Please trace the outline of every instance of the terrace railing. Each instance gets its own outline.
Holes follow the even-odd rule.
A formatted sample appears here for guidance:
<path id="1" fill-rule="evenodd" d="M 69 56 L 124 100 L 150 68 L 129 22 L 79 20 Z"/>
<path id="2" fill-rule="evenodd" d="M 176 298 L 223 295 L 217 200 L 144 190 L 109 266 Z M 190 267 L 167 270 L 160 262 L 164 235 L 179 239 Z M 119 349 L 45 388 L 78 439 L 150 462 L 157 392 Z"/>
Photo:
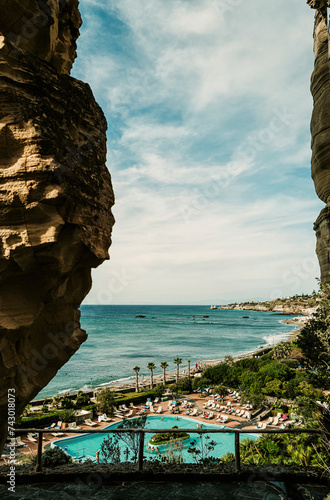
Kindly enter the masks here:
<path id="1" fill-rule="evenodd" d="M 194 429 L 177 429 L 175 428 L 167 429 L 125 428 L 127 429 L 110 428 L 108 429 L 91 429 L 85 430 L 63 429 L 63 434 L 107 434 L 111 433 L 115 434 L 130 433 L 134 433 L 139 434 L 138 472 L 143 470 L 144 446 L 144 442 L 145 434 L 170 433 L 208 434 L 229 433 L 234 434 L 235 444 L 235 471 L 238 473 L 241 469 L 240 444 L 240 434 L 300 434 L 304 433 L 309 434 L 322 434 L 320 429 L 304 429 L 299 428 L 287 429 L 260 429 L 242 430 L 225 428 L 207 429 L 202 428 Z M 54 432 L 54 429 L 15 429 L 16 435 L 31 433 L 38 434 L 36 472 L 41 472 L 42 442 L 43 434 Z"/>

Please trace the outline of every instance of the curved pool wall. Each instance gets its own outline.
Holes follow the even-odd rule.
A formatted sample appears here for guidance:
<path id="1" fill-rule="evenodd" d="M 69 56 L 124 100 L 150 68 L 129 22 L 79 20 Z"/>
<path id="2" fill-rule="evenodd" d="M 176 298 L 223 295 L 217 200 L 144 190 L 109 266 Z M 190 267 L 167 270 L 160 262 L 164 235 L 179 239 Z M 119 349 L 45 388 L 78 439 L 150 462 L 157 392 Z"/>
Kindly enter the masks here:
<path id="1" fill-rule="evenodd" d="M 76 460 L 84 461 L 88 458 L 95 460 L 97 451 L 100 450 L 101 444 L 106 437 L 113 434 L 93 433 L 93 434 L 88 433 L 58 440 L 52 442 L 51 447 L 58 446 L 64 450 Z M 196 429 L 197 424 L 206 428 L 224 428 L 226 426 L 208 423 L 182 416 L 176 417 L 167 415 L 161 416 L 152 415 L 147 417 L 145 428 L 160 429 L 164 428 L 171 429 L 174 425 L 179 428 Z M 234 453 L 235 448 L 234 443 L 234 433 L 210 434 L 210 440 L 217 442 L 213 450 L 208 456 L 220 457 L 228 452 Z M 205 440 L 205 435 L 200 435 L 193 433 L 183 444 L 171 446 L 171 452 L 175 454 L 181 454 L 184 462 L 190 463 L 195 462 L 192 455 L 188 452 L 188 448 L 192 446 L 192 442 L 195 441 L 194 447 L 200 447 L 201 437 Z M 159 456 L 169 452 L 169 447 L 159 447 L 158 451 L 148 449 L 148 443 L 152 436 L 152 432 L 145 435 L 145 441 L 144 454 L 146 459 Z M 240 436 L 242 440 L 248 437 L 254 440 L 258 439 L 260 435 L 247 433 Z M 122 454 L 121 460 L 126 461 L 123 456 L 125 450 L 128 446 L 120 440 L 119 443 Z M 117 428 L 122 421 L 118 421 L 104 428 L 106 429 L 113 428 Z M 102 462 L 102 454 L 100 454 L 100 462 Z"/>

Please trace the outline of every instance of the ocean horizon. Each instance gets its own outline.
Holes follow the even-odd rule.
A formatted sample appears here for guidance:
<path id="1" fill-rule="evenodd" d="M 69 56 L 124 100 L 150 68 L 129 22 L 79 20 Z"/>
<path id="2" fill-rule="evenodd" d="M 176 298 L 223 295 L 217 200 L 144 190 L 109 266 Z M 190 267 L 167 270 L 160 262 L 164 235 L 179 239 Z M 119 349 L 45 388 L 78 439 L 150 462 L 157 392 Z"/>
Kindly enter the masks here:
<path id="1" fill-rule="evenodd" d="M 176 366 L 173 361 L 177 356 L 183 359 L 179 370 L 185 369 L 190 358 L 192 369 L 196 363 L 203 363 L 223 359 L 226 355 L 239 356 L 253 351 L 261 345 L 274 344 L 287 339 L 297 327 L 282 322 L 291 317 L 270 312 L 210 309 L 209 305 L 81 305 L 81 325 L 88 335 L 88 339 L 63 367 L 58 372 L 48 385 L 39 392 L 35 399 L 39 399 L 69 392 L 84 390 L 112 382 L 117 385 L 132 382 L 136 379 L 133 369 L 136 365 L 140 366 L 139 381 L 150 378 L 150 370 L 146 369 L 149 362 L 155 363 L 154 377 L 163 374 L 160 364 L 163 360 L 168 362 L 168 373 L 176 371 Z"/>

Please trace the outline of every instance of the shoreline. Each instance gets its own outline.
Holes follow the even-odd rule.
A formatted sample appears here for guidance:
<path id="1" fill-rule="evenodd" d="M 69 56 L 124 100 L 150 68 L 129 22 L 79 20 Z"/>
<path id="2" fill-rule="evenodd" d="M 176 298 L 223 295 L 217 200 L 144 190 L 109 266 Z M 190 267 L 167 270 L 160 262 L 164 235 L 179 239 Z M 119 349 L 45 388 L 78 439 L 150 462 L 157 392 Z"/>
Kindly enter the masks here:
<path id="1" fill-rule="evenodd" d="M 252 350 L 244 353 L 233 356 L 234 362 L 251 357 L 263 349 L 275 346 L 276 345 L 281 342 L 287 342 L 296 338 L 300 330 L 304 325 L 307 320 L 307 316 L 300 316 L 290 319 L 281 320 L 281 322 L 291 325 L 296 326 L 295 330 L 289 331 L 283 334 L 278 334 L 277 342 L 271 344 L 265 340 L 265 344 L 261 347 L 259 346 Z M 95 393 L 105 388 L 109 388 L 116 392 L 129 392 L 130 390 L 135 391 L 135 374 L 126 379 L 132 378 L 134 380 L 125 382 L 113 381 L 102 383 L 89 388 L 66 391 L 71 396 L 75 396 L 78 392 L 82 391 L 82 393 Z M 224 357 L 220 359 L 208 360 L 197 363 L 199 370 L 194 376 L 200 376 L 200 373 L 208 367 L 216 366 L 224 361 Z M 139 388 L 141 392 L 150 388 L 150 377 L 144 377 L 143 380 L 139 379 Z M 176 382 L 176 370 L 172 371 L 166 373 L 166 381 Z M 65 391 L 61 391 L 55 395 L 46 397 L 39 399 L 35 399 L 30 402 L 36 404 L 40 402 L 65 393 Z M 158 374 L 153 377 L 154 384 L 155 386 L 163 382 L 163 374 Z M 188 373 L 188 365 L 179 370 L 179 379 L 186 377 Z M 195 364 L 191 364 L 190 372 L 192 374 L 195 368 Z"/>

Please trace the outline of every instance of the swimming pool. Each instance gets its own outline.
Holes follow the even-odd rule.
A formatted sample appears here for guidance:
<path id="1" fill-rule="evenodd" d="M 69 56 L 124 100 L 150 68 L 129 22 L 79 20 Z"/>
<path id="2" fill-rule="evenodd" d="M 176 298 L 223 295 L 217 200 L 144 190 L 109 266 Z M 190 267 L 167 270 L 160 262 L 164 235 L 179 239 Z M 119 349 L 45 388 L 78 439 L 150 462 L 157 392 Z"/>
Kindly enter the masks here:
<path id="1" fill-rule="evenodd" d="M 108 434 L 87 433 L 72 437 L 54 441 L 51 446 L 58 446 L 64 450 L 75 459 L 83 461 L 89 458 L 95 460 L 96 453 L 100 448 L 102 443 Z M 148 433 L 145 436 L 145 445 L 144 454 L 146 459 L 160 457 L 171 452 L 175 455 L 181 454 L 183 461 L 189 463 L 195 462 L 192 454 L 187 451 L 192 446 L 192 442 L 196 441 L 195 447 L 201 447 L 201 437 L 197 434 L 191 434 L 189 439 L 185 440 L 178 446 L 173 445 L 163 446 L 158 446 L 158 452 L 154 449 L 148 449 L 148 443 L 153 435 Z M 197 424 L 203 425 L 203 428 L 224 428 L 225 426 L 203 422 L 190 418 L 181 416 L 177 417 L 168 415 L 160 416 L 147 416 L 145 428 L 160 429 L 164 428 L 169 429 L 175 427 L 189 429 L 196 429 Z M 220 457 L 228 452 L 234 453 L 234 433 L 221 433 L 217 434 L 210 434 L 210 442 L 212 439 L 216 443 L 213 450 L 209 453 L 209 456 Z M 126 443 L 120 442 L 121 460 L 126 462 L 126 456 L 124 460 L 124 452 L 127 447 Z M 241 440 L 248 438 L 256 440 L 259 436 L 255 434 L 247 434 L 241 434 Z M 117 428 L 122 421 L 119 421 L 106 427 L 107 428 Z M 104 461 L 100 453 L 100 462 Z M 204 434 L 204 445 L 207 441 Z M 133 458 L 128 455 L 127 459 L 129 460 Z"/>

